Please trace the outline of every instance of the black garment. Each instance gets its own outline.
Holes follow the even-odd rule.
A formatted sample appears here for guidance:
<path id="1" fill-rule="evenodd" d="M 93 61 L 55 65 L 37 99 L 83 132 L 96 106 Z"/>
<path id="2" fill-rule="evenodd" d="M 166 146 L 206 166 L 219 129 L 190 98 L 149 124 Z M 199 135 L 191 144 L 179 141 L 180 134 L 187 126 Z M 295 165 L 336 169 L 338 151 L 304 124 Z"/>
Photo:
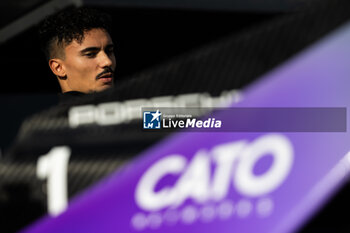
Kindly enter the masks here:
<path id="1" fill-rule="evenodd" d="M 59 105 L 66 105 L 76 101 L 77 100 L 84 96 L 86 96 L 86 94 L 81 92 L 75 91 L 68 91 L 70 92 L 60 93 L 59 94 Z"/>

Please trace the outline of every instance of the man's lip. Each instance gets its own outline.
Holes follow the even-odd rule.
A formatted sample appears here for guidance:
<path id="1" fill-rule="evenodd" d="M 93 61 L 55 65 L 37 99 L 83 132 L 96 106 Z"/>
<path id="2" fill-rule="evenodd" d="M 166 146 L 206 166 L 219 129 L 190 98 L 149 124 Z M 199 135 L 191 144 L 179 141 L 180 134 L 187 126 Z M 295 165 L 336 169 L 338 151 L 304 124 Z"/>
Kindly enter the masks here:
<path id="1" fill-rule="evenodd" d="M 107 74 L 103 74 L 103 75 L 98 77 L 97 79 L 106 78 L 113 78 L 113 73 L 105 73 Z"/>
<path id="2" fill-rule="evenodd" d="M 98 79 L 105 83 L 110 83 L 114 80 L 113 79 L 112 77 L 103 77 Z"/>
<path id="3" fill-rule="evenodd" d="M 111 77 L 102 77 L 98 79 L 99 81 L 100 82 L 104 85 L 113 85 L 113 78 Z"/>

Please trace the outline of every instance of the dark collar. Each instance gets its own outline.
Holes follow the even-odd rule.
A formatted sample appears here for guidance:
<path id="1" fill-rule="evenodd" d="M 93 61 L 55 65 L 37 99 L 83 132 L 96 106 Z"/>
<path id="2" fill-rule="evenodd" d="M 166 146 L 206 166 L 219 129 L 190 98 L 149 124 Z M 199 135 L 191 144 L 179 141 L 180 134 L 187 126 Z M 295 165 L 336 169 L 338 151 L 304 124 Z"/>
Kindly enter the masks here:
<path id="1" fill-rule="evenodd" d="M 87 95 L 86 94 L 81 92 L 75 91 L 68 91 L 70 92 L 60 93 L 58 94 L 59 98 L 59 103 L 60 105 L 64 104 L 68 104 L 71 103 L 71 102 L 76 100 L 83 96 Z"/>

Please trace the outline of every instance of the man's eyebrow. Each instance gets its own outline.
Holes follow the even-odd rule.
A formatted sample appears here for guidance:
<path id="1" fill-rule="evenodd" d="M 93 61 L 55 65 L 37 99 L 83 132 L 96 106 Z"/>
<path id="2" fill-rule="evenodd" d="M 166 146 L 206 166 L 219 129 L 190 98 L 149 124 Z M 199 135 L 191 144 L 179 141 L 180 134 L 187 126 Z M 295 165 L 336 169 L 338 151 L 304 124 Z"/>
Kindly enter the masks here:
<path id="1" fill-rule="evenodd" d="M 80 51 L 81 55 L 82 54 L 89 52 L 99 51 L 101 49 L 97 47 L 88 47 Z"/>
<path id="2" fill-rule="evenodd" d="M 98 47 L 88 47 L 80 51 L 81 55 L 82 54 L 89 52 L 95 52 L 100 50 L 100 48 Z M 114 46 L 114 44 L 109 44 L 105 47 L 108 49 L 113 48 Z"/>
<path id="3" fill-rule="evenodd" d="M 108 44 L 106 47 L 106 49 L 113 49 L 114 48 L 114 44 Z"/>

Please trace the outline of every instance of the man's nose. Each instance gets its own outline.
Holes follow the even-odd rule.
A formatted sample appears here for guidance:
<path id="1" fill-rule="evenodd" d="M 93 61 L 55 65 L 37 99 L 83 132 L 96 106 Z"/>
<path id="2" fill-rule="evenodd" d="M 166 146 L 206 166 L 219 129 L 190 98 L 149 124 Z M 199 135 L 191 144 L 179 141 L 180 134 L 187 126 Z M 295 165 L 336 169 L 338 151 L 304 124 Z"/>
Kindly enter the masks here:
<path id="1" fill-rule="evenodd" d="M 103 67 L 111 67 L 113 63 L 112 58 L 106 54 L 104 51 L 101 55 L 100 66 Z"/>

